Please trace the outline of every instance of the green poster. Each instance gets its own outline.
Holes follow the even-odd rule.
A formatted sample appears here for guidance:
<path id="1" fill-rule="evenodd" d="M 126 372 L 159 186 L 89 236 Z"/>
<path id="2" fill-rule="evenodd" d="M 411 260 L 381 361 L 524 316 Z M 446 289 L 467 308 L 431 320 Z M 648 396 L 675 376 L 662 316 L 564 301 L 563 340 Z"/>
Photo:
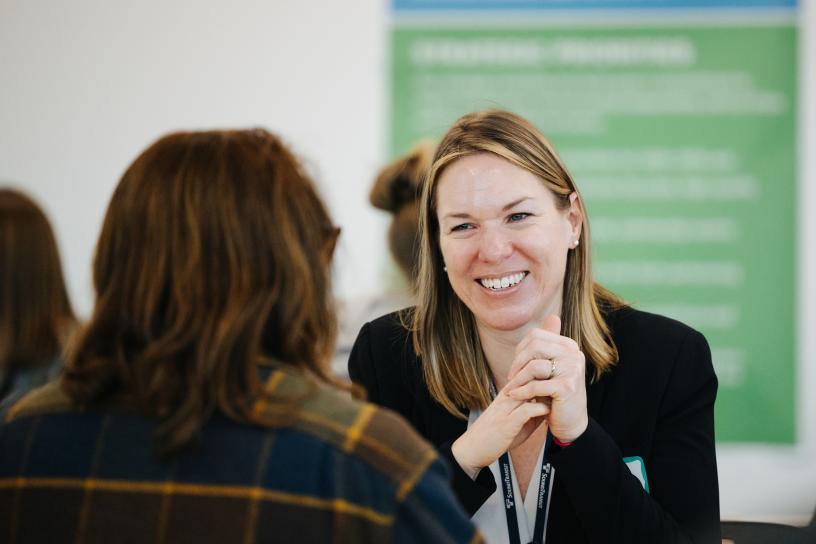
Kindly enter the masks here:
<path id="1" fill-rule="evenodd" d="M 532 120 L 554 142 L 583 191 L 591 222 L 597 279 L 642 309 L 672 316 L 702 331 L 709 340 L 720 385 L 717 407 L 718 441 L 792 443 L 795 439 L 795 305 L 795 106 L 796 28 L 791 24 L 569 28 L 562 26 L 447 27 L 398 24 L 393 33 L 392 153 L 404 152 L 419 137 L 439 137 L 451 122 L 465 112 L 494 106 L 514 110 Z"/>

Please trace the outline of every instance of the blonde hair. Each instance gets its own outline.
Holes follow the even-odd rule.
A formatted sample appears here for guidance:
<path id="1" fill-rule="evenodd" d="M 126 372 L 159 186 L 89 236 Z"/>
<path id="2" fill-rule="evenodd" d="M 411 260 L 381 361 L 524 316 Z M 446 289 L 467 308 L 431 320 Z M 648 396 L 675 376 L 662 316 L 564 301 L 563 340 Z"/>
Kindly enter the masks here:
<path id="1" fill-rule="evenodd" d="M 555 196 L 556 206 L 561 210 L 569 208 L 569 195 L 578 190 L 570 174 L 550 143 L 536 127 L 516 114 L 500 110 L 488 110 L 464 115 L 448 130 L 438 146 L 422 192 L 420 208 L 420 242 L 417 308 L 407 319 L 412 332 L 415 351 L 422 357 L 424 377 L 432 397 L 454 416 L 463 417 L 462 409 L 484 409 L 490 402 L 491 376 L 482 348 L 473 315 L 452 290 L 444 271 L 440 246 L 436 202 L 436 185 L 445 168 L 459 158 L 478 153 L 492 153 L 536 175 Z M 597 378 L 617 361 L 618 354 L 602 312 L 625 305 L 622 299 L 593 281 L 591 272 L 590 237 L 588 219 L 584 213 L 579 246 L 568 252 L 562 303 L 562 334 L 575 340 L 585 355 L 593 376 Z"/>

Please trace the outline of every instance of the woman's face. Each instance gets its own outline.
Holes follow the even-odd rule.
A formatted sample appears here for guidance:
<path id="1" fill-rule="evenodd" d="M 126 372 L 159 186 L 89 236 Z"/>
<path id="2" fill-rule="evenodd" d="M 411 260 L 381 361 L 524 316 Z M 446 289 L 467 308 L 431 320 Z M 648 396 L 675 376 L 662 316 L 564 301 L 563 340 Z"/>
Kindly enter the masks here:
<path id="1" fill-rule="evenodd" d="M 583 214 L 574 194 L 570 196 L 570 208 L 563 210 L 556 209 L 554 196 L 537 176 L 492 153 L 479 153 L 458 159 L 446 167 L 438 182 L 436 190 L 441 249 L 450 283 L 455 293 L 474 314 L 479 325 L 497 330 L 508 331 L 536 324 L 549 314 L 560 314 L 567 253 L 579 238 Z"/>

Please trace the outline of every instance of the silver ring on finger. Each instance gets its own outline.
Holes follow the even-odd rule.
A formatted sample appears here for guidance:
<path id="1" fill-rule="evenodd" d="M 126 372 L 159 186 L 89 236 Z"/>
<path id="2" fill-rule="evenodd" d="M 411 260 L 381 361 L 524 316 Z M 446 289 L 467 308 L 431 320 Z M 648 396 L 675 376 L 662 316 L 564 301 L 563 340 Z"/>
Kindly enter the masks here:
<path id="1" fill-rule="evenodd" d="M 555 378 L 557 369 L 555 360 L 554 359 L 550 359 L 551 363 L 550 374 L 548 378 L 549 379 Z"/>

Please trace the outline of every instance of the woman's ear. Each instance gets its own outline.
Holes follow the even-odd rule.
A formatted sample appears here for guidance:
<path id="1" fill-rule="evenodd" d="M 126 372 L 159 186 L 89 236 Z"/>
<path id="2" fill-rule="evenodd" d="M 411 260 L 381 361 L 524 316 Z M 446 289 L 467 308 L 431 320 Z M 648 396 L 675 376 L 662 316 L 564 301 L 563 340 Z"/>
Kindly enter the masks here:
<path id="1" fill-rule="evenodd" d="M 572 239 L 569 247 L 576 247 L 580 239 L 583 223 L 584 213 L 581 201 L 577 192 L 572 192 L 569 196 L 570 203 L 568 213 L 568 220 L 570 224 L 571 234 Z"/>

